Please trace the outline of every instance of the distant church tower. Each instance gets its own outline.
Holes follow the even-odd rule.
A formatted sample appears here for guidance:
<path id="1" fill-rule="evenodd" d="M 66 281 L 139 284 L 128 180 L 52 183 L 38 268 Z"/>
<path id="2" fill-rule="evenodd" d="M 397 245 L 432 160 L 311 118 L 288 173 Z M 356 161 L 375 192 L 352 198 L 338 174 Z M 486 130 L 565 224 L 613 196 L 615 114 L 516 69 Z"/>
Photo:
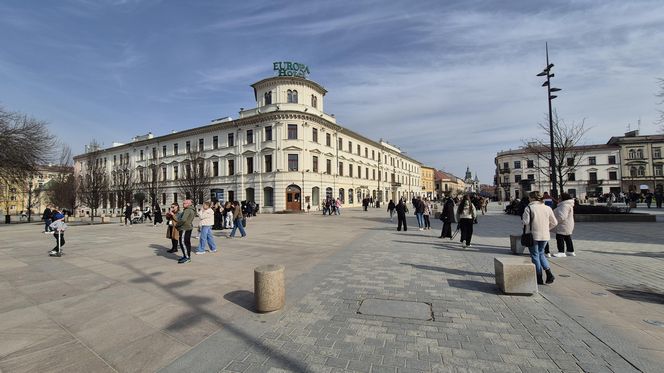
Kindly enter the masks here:
<path id="1" fill-rule="evenodd" d="M 467 170 L 466 171 L 464 180 L 465 184 L 465 188 L 466 192 L 473 193 L 478 193 L 480 184 L 477 173 L 473 179 L 472 173 L 469 168 L 469 166 L 467 166 Z"/>

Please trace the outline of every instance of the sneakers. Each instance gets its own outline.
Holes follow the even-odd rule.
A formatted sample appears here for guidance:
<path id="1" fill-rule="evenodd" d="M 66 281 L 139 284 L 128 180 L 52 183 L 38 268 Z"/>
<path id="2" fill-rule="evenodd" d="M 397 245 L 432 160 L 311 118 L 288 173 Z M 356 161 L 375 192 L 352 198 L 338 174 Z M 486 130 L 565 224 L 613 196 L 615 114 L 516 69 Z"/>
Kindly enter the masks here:
<path id="1" fill-rule="evenodd" d="M 573 252 L 569 252 L 565 255 L 567 256 L 571 256 L 573 257 L 577 255 Z"/>
<path id="2" fill-rule="evenodd" d="M 466 248 L 468 246 L 465 244 L 466 243 L 462 244 L 462 248 Z"/>
<path id="3" fill-rule="evenodd" d="M 545 255 L 547 258 L 551 258 L 552 257 L 550 253 L 546 253 Z"/>
<path id="4" fill-rule="evenodd" d="M 467 247 L 471 247 L 473 245 L 471 244 L 467 244 L 466 248 Z"/>
<path id="5" fill-rule="evenodd" d="M 425 230 L 422 228 L 417 229 L 420 231 L 421 231 Z"/>
<path id="6" fill-rule="evenodd" d="M 553 256 L 558 258 L 560 257 L 564 257 L 568 256 L 564 253 L 555 253 L 557 254 L 553 254 Z"/>
<path id="7" fill-rule="evenodd" d="M 47 253 L 52 256 L 54 255 L 58 255 L 59 252 L 55 250 L 52 250 Z"/>
<path id="8" fill-rule="evenodd" d="M 210 253 L 217 253 L 217 250 L 210 250 Z"/>
<path id="9" fill-rule="evenodd" d="M 179 265 L 180 264 L 187 263 L 191 262 L 191 259 L 187 257 L 183 257 L 178 260 Z"/>
<path id="10" fill-rule="evenodd" d="M 207 253 L 204 251 L 197 251 L 196 250 L 195 255 L 203 255 Z"/>

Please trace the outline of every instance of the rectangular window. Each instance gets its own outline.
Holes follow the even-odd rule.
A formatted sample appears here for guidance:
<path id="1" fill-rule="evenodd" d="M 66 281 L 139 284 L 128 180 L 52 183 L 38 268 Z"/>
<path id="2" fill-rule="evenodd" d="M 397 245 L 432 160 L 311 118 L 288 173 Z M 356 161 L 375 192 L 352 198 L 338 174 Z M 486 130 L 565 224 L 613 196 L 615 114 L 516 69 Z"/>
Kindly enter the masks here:
<path id="1" fill-rule="evenodd" d="M 352 153 L 353 149 L 352 148 L 352 141 L 348 141 L 348 152 L 351 153 Z"/>
<path id="2" fill-rule="evenodd" d="M 654 175 L 658 177 L 659 177 L 663 176 L 664 172 L 662 163 L 654 166 Z"/>
<path id="3" fill-rule="evenodd" d="M 228 176 L 233 175 L 235 174 L 234 165 L 234 160 L 228 160 Z"/>
<path id="4" fill-rule="evenodd" d="M 326 174 L 331 174 L 331 161 L 332 160 L 328 159 L 326 161 Z"/>
<path id="5" fill-rule="evenodd" d="M 361 155 L 361 147 L 358 143 L 357 148 L 357 154 L 360 155 Z"/>
<path id="6" fill-rule="evenodd" d="M 590 157 L 588 157 L 589 166 L 590 165 L 596 165 L 596 157 L 592 156 Z"/>
<path id="7" fill-rule="evenodd" d="M 361 166 L 358 165 L 357 168 L 357 177 L 359 178 L 363 177 L 362 176 L 361 170 L 362 172 Z"/>
<path id="8" fill-rule="evenodd" d="M 365 158 L 368 158 L 368 149 L 369 148 L 365 147 Z"/>
<path id="9" fill-rule="evenodd" d="M 173 153 L 174 155 L 178 155 L 179 151 L 179 147 L 178 143 L 175 143 L 173 146 Z"/>
<path id="10" fill-rule="evenodd" d="M 229 147 L 233 147 L 234 145 L 234 135 L 233 133 L 229 133 L 228 136 L 227 146 Z"/>
<path id="11" fill-rule="evenodd" d="M 246 140 L 247 144 L 253 144 L 254 142 L 253 133 L 253 129 L 252 131 L 251 129 L 246 131 Z"/>
<path id="12" fill-rule="evenodd" d="M 166 193 L 162 193 L 162 205 L 166 205 Z"/>
<path id="13" fill-rule="evenodd" d="M 297 124 L 288 124 L 288 139 L 296 139 L 298 138 L 298 134 L 297 132 L 298 128 Z"/>
<path id="14" fill-rule="evenodd" d="M 291 171 L 298 171 L 298 154 L 288 154 L 288 170 Z"/>
<path id="15" fill-rule="evenodd" d="M 162 181 L 165 181 L 167 178 L 167 169 L 166 167 L 162 167 Z"/>
<path id="16" fill-rule="evenodd" d="M 156 159 L 157 157 L 157 151 L 156 147 L 153 147 L 152 150 L 152 159 Z"/>
<path id="17" fill-rule="evenodd" d="M 527 168 L 533 168 L 534 166 L 534 161 L 532 160 L 527 160 Z"/>
<path id="18" fill-rule="evenodd" d="M 142 150 L 140 150 L 140 153 L 139 158 L 141 161 L 144 160 L 144 151 Z"/>
<path id="19" fill-rule="evenodd" d="M 191 143 L 190 141 L 186 141 L 185 148 L 186 146 L 186 154 L 191 153 Z"/>
<path id="20" fill-rule="evenodd" d="M 204 139 L 202 138 L 200 138 L 198 142 L 198 149 L 199 151 L 203 151 L 204 149 Z"/>
<path id="21" fill-rule="evenodd" d="M 589 172 L 589 180 L 593 182 L 597 182 L 598 178 L 597 180 L 597 173 L 595 172 Z"/>
<path id="22" fill-rule="evenodd" d="M 326 134 L 326 146 L 330 147 L 331 145 L 331 134 L 327 133 Z"/>
<path id="23" fill-rule="evenodd" d="M 575 181 L 575 173 L 569 173 L 568 176 L 568 181 Z"/>
<path id="24" fill-rule="evenodd" d="M 312 131 L 312 141 L 318 143 L 318 130 L 317 128 L 313 128 Z"/>
<path id="25" fill-rule="evenodd" d="M 174 165 L 173 168 L 174 181 L 179 179 L 179 169 L 178 165 Z"/>
<path id="26" fill-rule="evenodd" d="M 566 159 L 567 166 L 574 166 L 575 162 L 575 159 L 572 157 L 570 157 Z"/>
<path id="27" fill-rule="evenodd" d="M 527 179 L 529 180 L 533 180 L 535 179 L 533 174 L 529 174 L 528 176 L 527 174 Z"/>
<path id="28" fill-rule="evenodd" d="M 369 171 L 368 167 L 365 167 L 365 179 L 369 179 Z"/>
<path id="29" fill-rule="evenodd" d="M 343 140 L 342 138 L 338 138 L 338 148 L 339 150 L 343 150 Z"/>
<path id="30" fill-rule="evenodd" d="M 272 172 L 272 155 L 270 154 L 264 156 L 265 166 L 265 172 Z"/>
<path id="31" fill-rule="evenodd" d="M 521 162 L 519 161 L 514 161 L 514 168 L 516 169 L 520 169 L 521 167 Z"/>
<path id="32" fill-rule="evenodd" d="M 347 165 L 349 166 L 348 171 L 348 175 L 349 177 L 353 177 L 353 165 L 351 164 Z"/>
<path id="33" fill-rule="evenodd" d="M 215 161 L 211 164 L 213 164 L 213 176 L 215 177 L 219 176 L 219 162 L 217 161 Z"/>
<path id="34" fill-rule="evenodd" d="M 252 174 L 254 171 L 254 162 L 253 157 L 247 157 L 247 174 Z"/>
<path id="35" fill-rule="evenodd" d="M 168 146 L 164 145 L 162 147 L 162 157 L 166 157 L 167 151 L 167 147 Z"/>
<path id="36" fill-rule="evenodd" d="M 504 170 L 508 170 L 509 168 L 508 162 L 504 162 L 503 164 L 503 168 Z"/>
<path id="37" fill-rule="evenodd" d="M 313 156 L 312 159 L 312 171 L 316 173 L 318 172 L 318 156 Z"/>
<path id="38" fill-rule="evenodd" d="M 657 147 L 658 148 L 653 148 L 653 158 L 657 159 L 661 158 L 661 148 Z"/>
<path id="39" fill-rule="evenodd" d="M 213 145 L 212 143 L 213 149 L 218 149 L 219 144 L 218 137 L 219 136 L 213 136 L 213 141 L 212 139 Z"/>
<path id="40" fill-rule="evenodd" d="M 343 162 L 338 162 L 338 174 L 339 176 L 343 176 L 344 172 L 343 171 Z"/>
<path id="41" fill-rule="evenodd" d="M 375 180 L 376 178 L 376 170 L 374 169 L 372 169 L 372 180 Z"/>
<path id="42" fill-rule="evenodd" d="M 608 156 L 608 164 L 616 164 L 616 156 Z"/>
<path id="43" fill-rule="evenodd" d="M 521 181 L 521 175 L 515 175 L 515 182 L 517 182 L 517 183 Z"/>
<path id="44" fill-rule="evenodd" d="M 617 180 L 617 172 L 615 171 L 609 171 L 609 180 Z"/>
<path id="45" fill-rule="evenodd" d="M 178 201 L 178 193 L 173 193 L 173 199 L 174 203 L 177 203 Z"/>
<path id="46" fill-rule="evenodd" d="M 265 141 L 272 141 L 272 126 L 266 126 L 264 132 L 265 130 Z"/>
<path id="47" fill-rule="evenodd" d="M 375 160 L 375 150 L 372 150 L 372 160 Z"/>

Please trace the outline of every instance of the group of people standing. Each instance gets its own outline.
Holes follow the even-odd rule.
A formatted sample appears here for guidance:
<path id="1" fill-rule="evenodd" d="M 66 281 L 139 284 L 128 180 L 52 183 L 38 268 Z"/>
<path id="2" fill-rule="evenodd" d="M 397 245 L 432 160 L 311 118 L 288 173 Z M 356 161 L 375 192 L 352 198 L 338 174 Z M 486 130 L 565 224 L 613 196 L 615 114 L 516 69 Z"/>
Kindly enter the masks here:
<path id="1" fill-rule="evenodd" d="M 418 230 L 422 231 L 431 229 L 430 216 L 433 210 L 433 204 L 429 199 L 418 197 L 411 200 L 418 225 Z M 407 231 L 406 213 L 409 211 L 403 198 L 401 198 L 395 206 L 394 200 L 390 200 L 387 207 L 387 210 L 390 215 L 390 221 L 392 221 L 395 212 L 397 216 L 397 231 L 401 231 L 402 227 L 404 231 Z"/>
<path id="2" fill-rule="evenodd" d="M 322 202 L 323 215 L 327 215 L 330 216 L 334 214 L 335 215 L 341 215 L 341 209 L 342 203 L 340 199 L 338 197 L 335 201 L 335 199 L 331 197 L 327 197 L 323 203 Z"/>
<path id="3" fill-rule="evenodd" d="M 202 204 L 202 209 L 197 213 L 192 201 L 188 199 L 183 202 L 182 211 L 178 203 L 174 202 L 166 214 L 167 222 L 167 228 L 166 237 L 171 240 L 172 248 L 166 252 L 173 253 L 178 252 L 178 247 L 182 250 L 182 255 L 177 262 L 181 264 L 191 262 L 191 254 L 192 250 L 191 241 L 191 237 L 194 226 L 193 222 L 195 217 L 199 215 L 200 221 L 199 245 L 195 251 L 195 255 L 201 255 L 206 253 L 206 245 L 210 253 L 217 253 L 217 248 L 212 231 L 217 224 L 218 220 L 219 206 L 213 207 L 212 202 L 207 201 Z M 231 214 L 233 222 L 233 227 L 227 238 L 231 238 L 235 237 L 236 229 L 240 231 L 241 237 L 246 237 L 246 232 L 244 228 L 245 220 L 241 205 L 238 201 L 234 201 L 229 205 L 232 210 Z"/>

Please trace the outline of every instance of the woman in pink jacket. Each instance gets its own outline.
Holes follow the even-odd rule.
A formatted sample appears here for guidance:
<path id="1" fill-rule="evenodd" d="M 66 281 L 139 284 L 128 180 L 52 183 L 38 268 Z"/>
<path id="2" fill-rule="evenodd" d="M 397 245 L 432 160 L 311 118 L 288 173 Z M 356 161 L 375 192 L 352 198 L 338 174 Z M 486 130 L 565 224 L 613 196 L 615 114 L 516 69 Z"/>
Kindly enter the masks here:
<path id="1" fill-rule="evenodd" d="M 544 204 L 542 194 L 538 191 L 534 191 L 529 194 L 529 200 L 531 201 L 524 211 L 522 218 L 523 225 L 533 234 L 534 245 L 529 248 L 532 262 L 536 265 L 537 284 L 543 284 L 542 274 L 543 270 L 547 273 L 546 284 L 552 284 L 555 278 L 551 271 L 550 266 L 544 254 L 544 249 L 550 239 L 550 230 L 554 228 L 558 223 L 555 217 L 552 209 Z"/>

